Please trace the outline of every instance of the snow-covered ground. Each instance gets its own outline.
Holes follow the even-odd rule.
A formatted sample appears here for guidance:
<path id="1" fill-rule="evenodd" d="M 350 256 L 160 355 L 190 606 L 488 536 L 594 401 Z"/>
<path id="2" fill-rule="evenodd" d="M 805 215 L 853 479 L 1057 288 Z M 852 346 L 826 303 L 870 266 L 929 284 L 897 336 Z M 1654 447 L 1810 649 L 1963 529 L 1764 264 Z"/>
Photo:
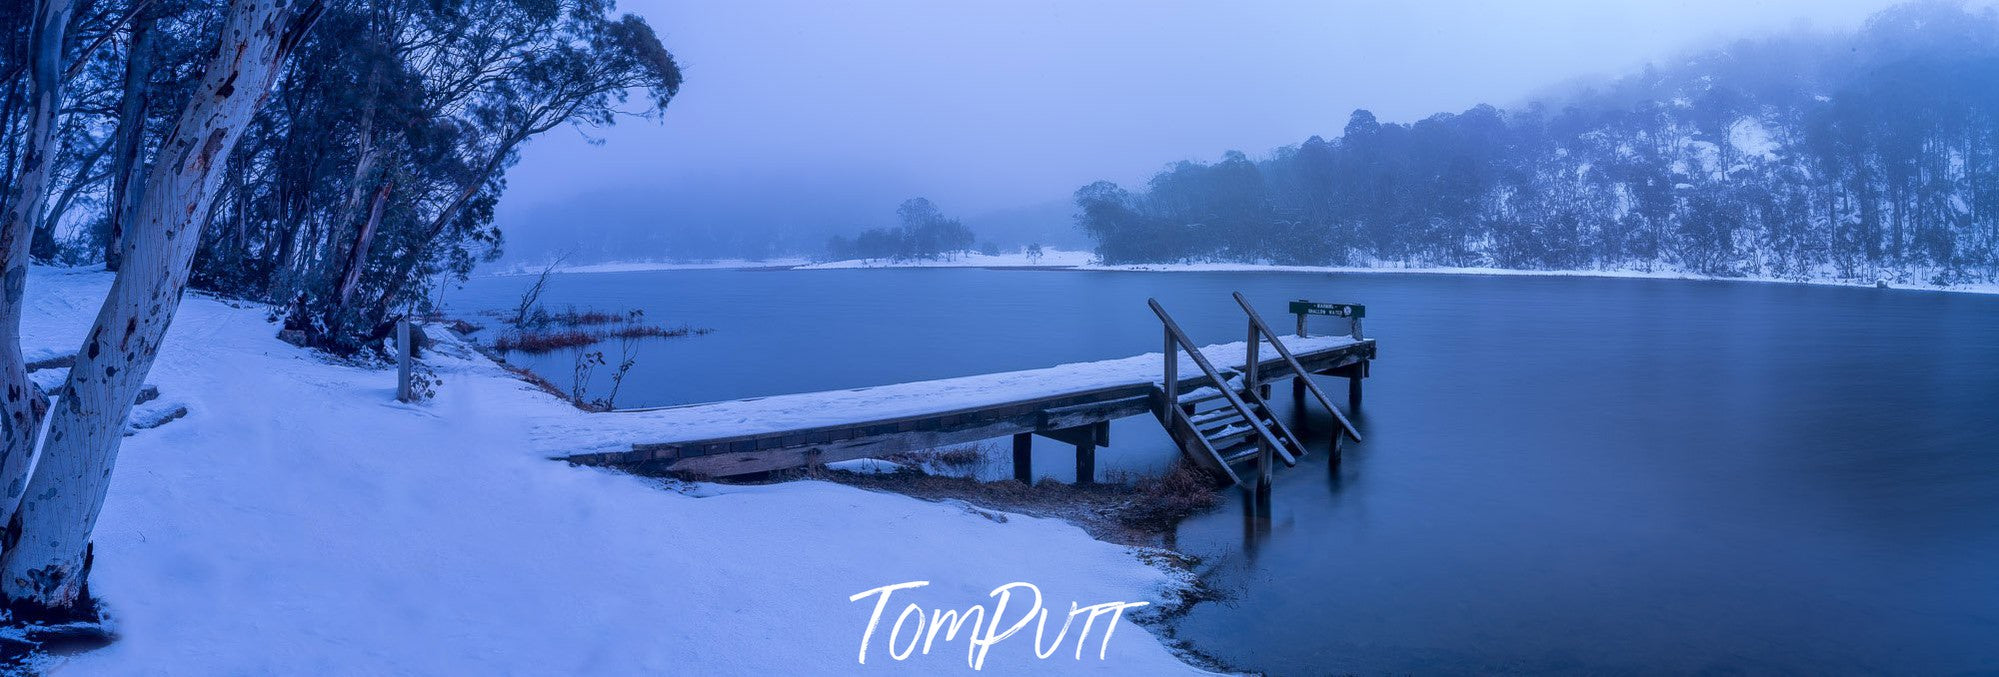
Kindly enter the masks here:
<path id="1" fill-rule="evenodd" d="M 722 268 L 787 268 L 795 270 L 820 270 L 870 268 L 1043 268 L 1098 271 L 1153 272 L 1284 272 L 1372 274 L 1431 274 L 1625 278 L 1704 280 L 1872 287 L 1882 284 L 1894 289 L 1999 294 L 1999 283 L 1979 283 L 1939 286 L 1922 282 L 1842 279 L 1830 270 L 1801 279 L 1763 276 L 1721 277 L 1665 268 L 1641 269 L 1531 270 L 1484 267 L 1424 267 L 1385 263 L 1375 266 L 1305 266 L 1258 263 L 1204 262 L 1136 264 L 1105 264 L 1098 262 L 1093 252 L 1048 248 L 1040 258 L 1030 259 L 1021 251 L 992 256 L 968 252 L 950 259 L 922 260 L 863 259 L 813 263 L 800 259 L 774 259 L 766 261 L 721 261 L 678 263 L 611 263 L 559 268 L 559 272 L 614 272 Z M 540 268 L 508 270 L 495 275 L 535 274 Z"/>
<path id="2" fill-rule="evenodd" d="M 810 263 L 809 259 L 798 257 L 785 257 L 761 260 L 739 259 L 724 259 L 693 261 L 644 261 L 612 262 L 576 265 L 557 265 L 554 270 L 563 273 L 602 273 L 671 270 L 755 269 L 768 268 L 790 268 Z M 516 264 L 487 274 L 498 276 L 538 275 L 546 268 L 546 264 L 540 265 Z"/>
<path id="3" fill-rule="evenodd" d="M 858 259 L 817 263 L 799 266 L 795 269 L 810 270 L 867 268 L 1071 268 L 1089 265 L 1096 258 L 1092 252 L 1048 248 L 1038 257 L 1030 257 L 1023 251 L 989 255 L 972 252 L 963 252 L 947 259 L 896 260 L 892 259 Z"/>
<path id="4" fill-rule="evenodd" d="M 1146 272 L 1294 272 L 1360 274 L 1433 274 L 1556 277 L 1588 277 L 1698 280 L 1875 287 L 1878 281 L 1854 281 L 1838 279 L 1829 275 L 1802 279 L 1756 276 L 1722 277 L 1669 269 L 1640 270 L 1636 269 L 1530 270 L 1484 267 L 1405 267 L 1385 265 L 1378 267 L 1328 266 L 1298 266 L 1251 263 L 1196 263 L 1135 264 L 1113 265 L 1093 264 L 1076 267 L 1085 270 Z M 1893 289 L 1958 292 L 1962 293 L 1999 294 L 1999 283 L 1981 283 L 1941 286 L 1928 284 L 1883 280 L 1878 283 Z"/>
<path id="5" fill-rule="evenodd" d="M 444 381 L 434 402 L 409 406 L 392 401 L 394 371 L 333 364 L 277 340 L 263 310 L 189 295 L 149 380 L 191 412 L 187 417 L 126 439 L 97 535 L 92 588 L 108 605 L 122 639 L 106 649 L 63 660 L 72 674 L 815 674 L 900 669 L 927 673 L 968 670 L 964 634 L 899 663 L 887 657 L 887 638 L 905 601 L 930 609 L 995 605 L 988 592 L 1016 580 L 1037 585 L 1053 612 L 1042 648 L 1052 644 L 1070 602 L 1164 601 L 1185 582 L 1140 561 L 1133 549 L 1101 543 L 1065 523 L 808 481 L 764 486 L 696 485 L 683 492 L 640 478 L 552 462 L 528 443 L 530 418 L 582 414 L 525 385 L 458 344 L 447 342 L 427 358 Z M 1106 660 L 1095 657 L 1105 621 L 1099 619 L 1080 660 L 1073 658 L 1080 617 L 1052 658 L 1035 658 L 1033 626 L 993 646 L 983 669 L 997 673 L 1089 670 L 1152 674 L 1190 671 L 1151 634 L 1127 620 L 1119 623 Z M 29 278 L 25 343 L 32 353 L 77 345 L 110 280 L 103 273 L 37 269 Z M 916 579 L 931 585 L 895 593 L 862 665 L 856 662 L 874 598 L 848 599 L 865 590 Z M 1016 595 L 999 632 L 1014 624 L 1025 601 Z M 908 645 L 915 618 L 895 641 Z"/>

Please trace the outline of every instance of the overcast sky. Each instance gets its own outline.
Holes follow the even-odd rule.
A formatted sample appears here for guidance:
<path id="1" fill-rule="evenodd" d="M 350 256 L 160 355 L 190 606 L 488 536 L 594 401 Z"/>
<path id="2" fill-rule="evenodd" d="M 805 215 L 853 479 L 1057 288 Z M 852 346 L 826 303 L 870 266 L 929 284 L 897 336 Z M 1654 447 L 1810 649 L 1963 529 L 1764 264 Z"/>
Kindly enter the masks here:
<path id="1" fill-rule="evenodd" d="M 686 83 L 662 124 L 637 119 L 585 134 L 562 128 L 533 141 L 509 175 L 499 225 L 527 247 L 556 243 L 582 226 L 727 229 L 774 221 L 808 230 L 888 223 L 900 198 L 925 195 L 956 215 L 1065 201 L 1074 188 L 1101 177 L 1133 185 L 1172 160 L 1215 158 L 1231 148 L 1257 155 L 1315 134 L 1335 137 L 1352 109 L 1369 108 L 1385 121 L 1407 121 L 1484 102 L 1506 106 L 1557 83 L 1592 75 L 1614 75 L 1727 39 L 1803 26 L 1824 30 L 1850 30 L 1890 0 L 1530 0 L 1506 2 L 1158 2 L 1086 0 L 898 1 L 623 0 L 619 9 L 645 16 L 685 68 Z"/>

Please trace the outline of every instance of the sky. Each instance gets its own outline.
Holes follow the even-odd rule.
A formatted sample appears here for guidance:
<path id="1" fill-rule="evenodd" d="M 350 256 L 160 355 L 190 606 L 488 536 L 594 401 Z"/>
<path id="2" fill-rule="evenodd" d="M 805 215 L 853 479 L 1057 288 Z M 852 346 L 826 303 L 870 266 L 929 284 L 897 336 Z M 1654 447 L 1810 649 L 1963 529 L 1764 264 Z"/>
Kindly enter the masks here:
<path id="1" fill-rule="evenodd" d="M 1893 0 L 1544 0 L 1501 2 L 897 0 L 838 2 L 779 0 L 623 0 L 618 10 L 645 16 L 683 67 L 687 82 L 661 121 L 628 119 L 611 128 L 556 129 L 528 143 L 509 180 L 496 220 L 509 239 L 510 259 L 533 259 L 568 250 L 581 259 L 649 259 L 710 255 L 688 241 L 778 240 L 781 249 L 815 249 L 828 234 L 892 224 L 897 203 L 921 195 L 996 240 L 1075 237 L 1066 202 L 1076 188 L 1100 178 L 1135 186 L 1172 161 L 1215 159 L 1232 148 L 1257 156 L 1316 134 L 1335 137 L 1353 109 L 1367 108 L 1384 121 L 1408 121 L 1485 102 L 1505 106 L 1577 78 L 1614 76 L 1730 39 L 1789 29 L 1850 30 Z"/>

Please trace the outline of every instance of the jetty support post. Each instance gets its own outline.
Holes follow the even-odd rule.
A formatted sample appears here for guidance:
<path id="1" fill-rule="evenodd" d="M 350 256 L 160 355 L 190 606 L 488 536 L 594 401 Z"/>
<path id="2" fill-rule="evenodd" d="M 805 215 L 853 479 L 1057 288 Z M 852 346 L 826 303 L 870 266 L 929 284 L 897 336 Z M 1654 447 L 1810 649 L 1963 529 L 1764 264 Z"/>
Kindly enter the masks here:
<path id="1" fill-rule="evenodd" d="M 1322 373 L 1348 379 L 1348 391 L 1349 409 L 1358 411 L 1362 402 L 1362 381 L 1368 374 L 1371 360 L 1363 360 Z"/>
<path id="2" fill-rule="evenodd" d="M 1349 375 L 1348 385 L 1349 409 L 1357 411 L 1361 408 L 1362 401 L 1362 381 L 1368 374 L 1371 361 L 1364 360 L 1352 366 Z"/>
<path id="3" fill-rule="evenodd" d="M 1256 460 L 1258 467 L 1258 481 L 1254 491 L 1254 499 L 1259 510 L 1267 515 L 1271 499 L 1273 476 L 1275 460 L 1274 448 L 1266 441 L 1258 442 L 1259 450 Z"/>
<path id="4" fill-rule="evenodd" d="M 1037 433 L 1045 437 L 1073 445 L 1076 452 L 1076 484 L 1086 485 L 1095 483 L 1095 449 L 1100 446 L 1109 446 L 1109 421 L 1101 421 L 1096 423 L 1061 429 L 1041 431 Z M 1016 438 L 1016 450 L 1020 448 L 1020 442 Z"/>
<path id="5" fill-rule="evenodd" d="M 1013 444 L 1012 448 L 1013 468 L 1015 479 L 1025 484 L 1033 485 L 1031 446 L 1032 434 L 1023 432 L 1013 435 Z"/>
<path id="6" fill-rule="evenodd" d="M 412 398 L 412 358 L 413 350 L 410 324 L 407 318 L 397 319 L 396 330 L 396 338 L 398 358 L 398 381 L 396 397 L 398 401 L 409 402 Z"/>

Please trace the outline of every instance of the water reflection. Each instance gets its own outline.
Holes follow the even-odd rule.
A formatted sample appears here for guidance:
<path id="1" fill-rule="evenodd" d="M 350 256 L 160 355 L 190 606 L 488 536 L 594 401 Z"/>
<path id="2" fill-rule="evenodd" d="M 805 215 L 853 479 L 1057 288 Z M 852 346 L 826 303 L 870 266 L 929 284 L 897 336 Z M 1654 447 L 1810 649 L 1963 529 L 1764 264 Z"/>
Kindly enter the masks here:
<path id="1" fill-rule="evenodd" d="M 565 276 L 549 289 L 554 303 L 601 309 L 644 308 L 649 319 L 716 328 L 712 335 L 647 345 L 623 404 L 663 404 L 850 387 L 1118 357 L 1159 350 L 1158 323 L 1143 302 L 1157 296 L 1199 343 L 1241 340 L 1243 315 L 1228 294 L 1240 289 L 1270 318 L 1290 299 L 1366 302 L 1382 352 L 1355 423 L 1368 439 L 1328 454 L 1334 422 L 1313 403 L 1276 393 L 1274 406 L 1314 447 L 1295 467 L 1276 471 L 1268 507 L 1230 492 L 1227 506 L 1183 523 L 1173 544 L 1205 561 L 1202 577 L 1230 599 L 1196 607 L 1179 621 L 1176 634 L 1240 667 L 1278 674 L 1551 672 L 1951 673 L 1999 670 L 1999 451 L 1999 298 L 1782 285 L 1674 281 L 1385 275 L 1034 273 L 987 271 L 840 271 L 765 273 L 693 272 Z M 1155 422 L 1138 417 L 1114 424 L 1116 445 L 1099 451 L 1100 471 L 1159 471 L 1178 454 Z M 507 308 L 524 281 L 484 281 L 458 298 L 464 305 Z M 539 372 L 567 382 L 569 356 L 530 361 Z M 1070 462 L 1051 448 L 1034 466 L 1064 480 Z M 1342 379 L 1319 381 L 1336 396 Z"/>

